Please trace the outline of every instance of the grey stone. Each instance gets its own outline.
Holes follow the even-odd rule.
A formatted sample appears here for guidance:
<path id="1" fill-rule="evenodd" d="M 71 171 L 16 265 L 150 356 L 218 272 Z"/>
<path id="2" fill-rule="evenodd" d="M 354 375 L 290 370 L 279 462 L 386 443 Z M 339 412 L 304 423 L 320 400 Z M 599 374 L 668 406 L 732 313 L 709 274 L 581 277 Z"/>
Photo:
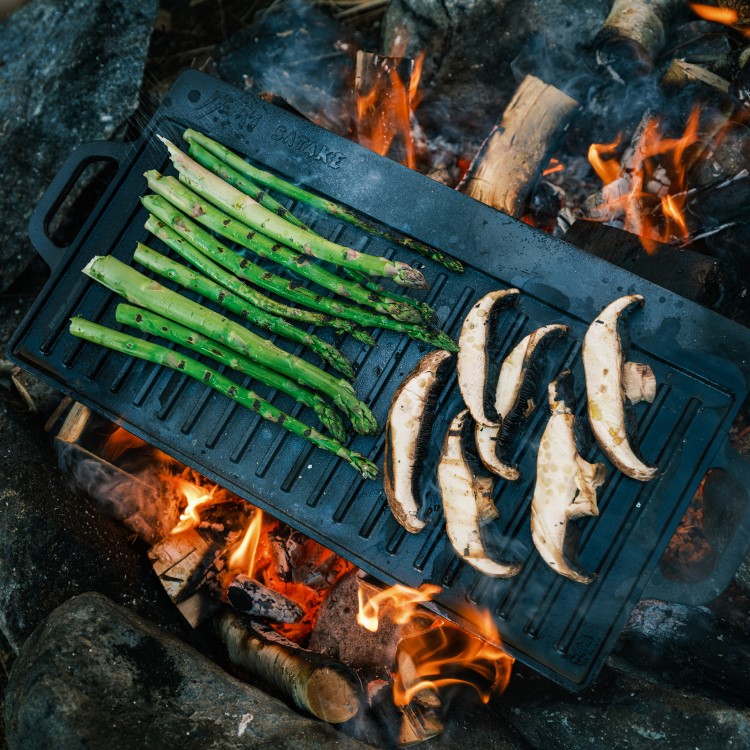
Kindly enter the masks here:
<path id="1" fill-rule="evenodd" d="M 406 53 L 412 57 L 425 50 L 423 99 L 417 111 L 419 121 L 429 131 L 438 132 L 457 143 L 468 141 L 476 145 L 477 139 L 483 139 L 500 116 L 517 86 L 511 64 L 534 34 L 545 35 L 549 40 L 573 53 L 592 40 L 610 9 L 606 0 L 451 0 L 391 0 L 384 20 L 383 52 L 397 50 L 396 35 L 403 32 L 407 41 Z M 545 80 L 556 73 L 551 65 L 549 70 L 535 72 Z M 580 51 L 581 62 L 587 56 Z"/>
<path id="2" fill-rule="evenodd" d="M 746 596 L 750 597 L 750 551 L 743 560 L 739 567 L 734 579 L 737 584 Z"/>
<path id="3" fill-rule="evenodd" d="M 9 750 L 36 750 L 40 748 L 137 749 L 179 747 L 185 750 L 265 747 L 306 749 L 335 748 L 356 750 L 365 746 L 321 722 L 298 715 L 280 701 L 236 679 L 197 652 L 126 609 L 97 594 L 83 594 L 58 607 L 26 643 L 12 669 L 6 703 L 6 727 Z"/>
<path id="4" fill-rule="evenodd" d="M 88 498 L 70 488 L 57 466 L 57 460 L 43 428 L 43 419 L 13 402 L 0 390 L 0 579 L 0 628 L 14 650 L 18 650 L 37 625 L 57 606 L 72 596 L 86 591 L 97 590 L 181 632 L 188 630 L 156 579 L 145 555 L 135 550 L 128 542 L 128 530 L 103 516 Z"/>
<path id="5" fill-rule="evenodd" d="M 592 688 L 579 695 L 553 689 L 528 692 L 525 700 L 509 700 L 504 703 L 506 716 L 533 747 L 548 750 L 572 750 L 576 748 L 616 748 L 620 750 L 647 750 L 654 747 L 663 750 L 684 750 L 689 747 L 704 750 L 738 750 L 750 747 L 750 710 L 734 707 L 682 690 L 671 690 L 607 667 Z"/>
<path id="6" fill-rule="evenodd" d="M 135 109 L 150 35 L 158 9 L 158 0 L 131 2 L 124 0 L 34 0 L 11 16 L 7 23 L 0 26 L 0 67 L 3 73 L 0 94 L 0 172 L 3 176 L 3 189 L 0 193 L 0 213 L 4 221 L 3 243 L 0 247 L 0 292 L 6 289 L 27 265 L 33 253 L 26 231 L 29 215 L 57 170 L 75 146 L 88 141 L 113 137 Z"/>

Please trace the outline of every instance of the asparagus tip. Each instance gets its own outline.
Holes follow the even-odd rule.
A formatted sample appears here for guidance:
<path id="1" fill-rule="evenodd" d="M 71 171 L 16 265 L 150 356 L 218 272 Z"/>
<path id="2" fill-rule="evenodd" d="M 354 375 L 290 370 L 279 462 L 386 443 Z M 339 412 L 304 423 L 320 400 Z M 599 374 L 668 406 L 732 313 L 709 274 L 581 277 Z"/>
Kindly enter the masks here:
<path id="1" fill-rule="evenodd" d="M 394 280 L 404 286 L 412 288 L 426 290 L 430 288 L 422 273 L 418 270 L 407 266 L 408 267 L 400 269 Z"/>

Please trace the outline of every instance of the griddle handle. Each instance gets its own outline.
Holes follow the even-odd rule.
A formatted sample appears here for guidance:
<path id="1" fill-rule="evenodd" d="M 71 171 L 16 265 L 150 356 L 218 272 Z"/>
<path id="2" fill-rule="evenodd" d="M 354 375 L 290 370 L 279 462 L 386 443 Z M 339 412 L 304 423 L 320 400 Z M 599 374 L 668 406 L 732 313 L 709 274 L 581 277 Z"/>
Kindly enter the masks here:
<path id="1" fill-rule="evenodd" d="M 114 162 L 120 167 L 132 148 L 132 144 L 106 141 L 96 141 L 80 145 L 74 150 L 60 168 L 36 206 L 30 217 L 28 228 L 30 240 L 37 251 L 53 270 L 62 259 L 69 247 L 75 244 L 77 236 L 68 245 L 62 246 L 54 242 L 49 235 L 50 223 L 85 168 L 93 163 L 105 161 Z"/>
<path id="2" fill-rule="evenodd" d="M 718 597 L 729 585 L 750 548 L 750 462 L 730 446 L 728 439 L 712 469 L 722 469 L 727 475 L 722 481 L 727 482 L 727 492 L 744 490 L 745 498 L 744 513 L 737 523 L 733 534 L 722 551 L 713 569 L 705 580 L 694 583 L 674 581 L 666 578 L 657 566 L 641 596 L 644 599 L 659 599 L 663 601 L 696 606 L 706 605 Z"/>

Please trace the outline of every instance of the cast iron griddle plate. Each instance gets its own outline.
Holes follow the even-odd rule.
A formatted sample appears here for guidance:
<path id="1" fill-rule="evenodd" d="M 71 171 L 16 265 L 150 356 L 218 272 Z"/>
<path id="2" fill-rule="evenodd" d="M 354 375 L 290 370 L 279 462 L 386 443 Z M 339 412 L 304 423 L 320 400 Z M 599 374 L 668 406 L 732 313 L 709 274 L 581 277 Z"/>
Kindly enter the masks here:
<path id="1" fill-rule="evenodd" d="M 746 393 L 748 332 L 723 318 L 368 151 L 204 75 L 189 71 L 178 80 L 139 142 L 133 144 L 111 188 L 73 248 L 69 250 L 8 349 L 14 361 L 153 444 L 355 562 L 381 580 L 415 586 L 429 581 L 444 586 L 437 608 L 450 619 L 468 624 L 463 613 L 469 605 L 491 610 L 505 644 L 514 655 L 570 688 L 586 686 L 599 670 L 707 468 L 726 438 L 726 431 Z M 584 388 L 579 349 L 588 323 L 610 301 L 631 291 L 645 295 L 648 304 L 630 319 L 631 359 L 651 364 L 659 383 L 655 403 L 637 406 L 642 451 L 647 461 L 657 461 L 663 473 L 647 485 L 628 479 L 612 468 L 600 494 L 600 517 L 581 520 L 580 562 L 598 578 L 588 587 L 554 575 L 534 551 L 528 526 L 538 441 L 548 413 L 544 406 L 536 411 L 516 452 L 524 477 L 517 483 L 496 482 L 499 518 L 487 531 L 502 556 L 525 562 L 522 573 L 510 581 L 485 578 L 459 560 L 446 540 L 433 469 L 446 426 L 461 404 L 453 378 L 442 400 L 428 459 L 430 473 L 424 499 L 428 527 L 417 536 L 403 532 L 388 512 L 380 481 L 363 481 L 349 466 L 180 375 L 73 339 L 65 329 L 73 313 L 114 326 L 115 297 L 79 273 L 92 255 L 111 253 L 130 263 L 137 240 L 165 250 L 142 229 L 147 215 L 137 199 L 146 192 L 145 169 L 167 169 L 165 149 L 153 136 L 159 132 L 178 142 L 185 126 L 201 129 L 239 152 L 372 217 L 459 257 L 468 266 L 465 275 L 452 274 L 428 262 L 424 271 L 432 287 L 424 298 L 437 309 L 442 326 L 456 339 L 465 313 L 486 291 L 514 286 L 523 290 L 519 310 L 502 314 L 497 342 L 499 357 L 531 329 L 554 321 L 572 326 L 570 336 L 551 349 L 548 376 L 572 366 L 580 397 Z M 358 367 L 357 390 L 383 423 L 394 391 L 427 348 L 393 333 L 379 332 L 371 350 L 348 338 L 342 348 Z M 385 241 L 303 212 L 321 234 L 375 253 L 395 252 Z M 351 447 L 381 463 L 382 438 L 355 438 Z M 301 412 L 285 397 L 271 393 L 272 401 L 295 414 Z M 422 260 L 398 248 L 399 256 L 417 264 Z M 589 450 L 589 460 L 605 460 L 598 450 Z"/>

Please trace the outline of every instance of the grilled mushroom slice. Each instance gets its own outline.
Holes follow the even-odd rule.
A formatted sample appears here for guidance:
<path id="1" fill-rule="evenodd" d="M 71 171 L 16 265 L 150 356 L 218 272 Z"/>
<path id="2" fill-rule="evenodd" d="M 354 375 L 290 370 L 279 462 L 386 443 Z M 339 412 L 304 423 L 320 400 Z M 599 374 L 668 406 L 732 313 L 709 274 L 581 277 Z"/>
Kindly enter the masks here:
<path id="1" fill-rule="evenodd" d="M 569 398 L 571 375 L 567 371 L 549 385 L 548 391 L 551 416 L 540 441 L 537 462 L 537 477 L 531 509 L 531 529 L 533 541 L 542 558 L 556 572 L 572 580 L 587 584 L 593 580 L 593 576 L 575 569 L 565 555 L 569 521 L 585 515 L 598 516 L 596 491 L 606 478 L 606 468 L 602 463 L 590 464 L 579 455 L 575 435 L 575 414 L 565 401 Z"/>
<path id="2" fill-rule="evenodd" d="M 464 320 L 459 339 L 459 350 L 457 362 L 458 383 L 464 401 L 475 421 L 479 424 L 490 426 L 498 424 L 485 413 L 484 395 L 488 369 L 488 339 L 493 320 L 502 309 L 517 305 L 519 294 L 518 289 L 506 289 L 488 293 L 476 303 Z"/>
<path id="3" fill-rule="evenodd" d="M 640 481 L 648 481 L 656 476 L 658 469 L 644 463 L 635 453 L 630 443 L 626 428 L 625 397 L 623 351 L 618 325 L 624 313 L 636 306 L 645 303 L 642 295 L 632 294 L 616 300 L 606 307 L 589 328 L 584 338 L 583 349 L 583 362 L 586 380 L 589 420 L 598 444 L 615 466 L 627 476 Z"/>
<path id="4" fill-rule="evenodd" d="M 500 422 L 500 426 L 488 426 L 477 424 L 475 431 L 475 438 L 478 454 L 484 466 L 490 471 L 510 481 L 516 481 L 520 476 L 520 472 L 497 455 L 497 444 L 502 429 L 508 427 L 507 418 L 519 408 L 523 408 L 521 416 L 524 418 L 531 414 L 535 407 L 534 401 L 529 397 L 525 398 L 527 404 L 521 404 L 522 395 L 532 379 L 531 374 L 533 370 L 530 366 L 543 349 L 542 343 L 549 341 L 549 337 L 567 334 L 568 327 L 560 324 L 551 324 L 540 328 L 527 335 L 518 343 L 504 360 L 501 366 L 496 391 L 495 406 Z"/>
<path id="5" fill-rule="evenodd" d="M 424 457 L 434 416 L 433 411 L 435 401 L 446 381 L 453 355 L 445 350 L 435 350 L 422 358 L 415 368 L 400 385 L 393 398 L 386 425 L 384 469 L 384 487 L 387 500 L 393 514 L 402 527 L 412 533 L 419 533 L 426 523 L 418 517 L 420 468 Z"/>
<path id="6" fill-rule="evenodd" d="M 462 442 L 462 434 L 469 418 L 469 410 L 463 410 L 453 419 L 445 439 L 437 471 L 438 481 L 441 491 L 448 538 L 459 556 L 475 568 L 489 576 L 506 578 L 516 575 L 522 567 L 517 564 L 503 563 L 490 559 L 481 538 L 481 525 L 495 517 L 497 512 L 491 513 L 490 506 L 494 508 L 492 501 L 492 479 L 475 477 L 467 461 Z"/>
<path id="7" fill-rule="evenodd" d="M 626 395 L 631 404 L 636 404 L 644 401 L 649 403 L 653 403 L 656 393 L 656 379 L 652 370 L 648 365 L 634 362 L 626 362 L 623 368 L 623 386 Z"/>

